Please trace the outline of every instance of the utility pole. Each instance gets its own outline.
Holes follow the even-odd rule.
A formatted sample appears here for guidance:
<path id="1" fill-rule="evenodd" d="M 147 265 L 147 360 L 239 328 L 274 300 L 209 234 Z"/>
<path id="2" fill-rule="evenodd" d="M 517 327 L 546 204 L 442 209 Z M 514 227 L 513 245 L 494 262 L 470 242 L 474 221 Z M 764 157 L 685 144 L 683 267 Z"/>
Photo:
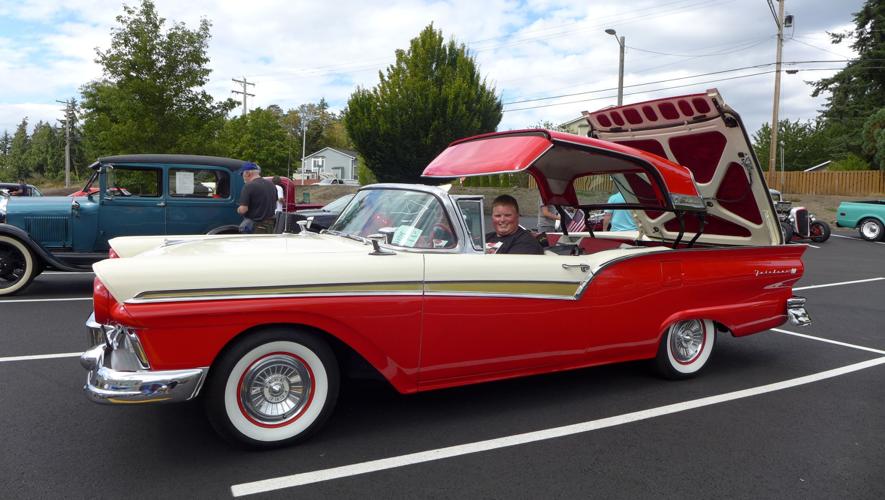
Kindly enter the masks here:
<path id="1" fill-rule="evenodd" d="M 778 29 L 777 40 L 775 80 L 773 103 L 773 109 L 771 127 L 769 165 L 769 183 L 772 184 L 776 181 L 776 164 L 778 140 L 779 116 L 780 85 L 781 75 L 784 22 L 784 8 L 785 0 L 774 0 L 779 2 L 778 14 L 775 20 Z M 772 11 L 774 15 L 774 8 L 771 0 L 767 0 Z"/>
<path id="2" fill-rule="evenodd" d="M 625 46 L 625 37 L 623 36 L 618 37 L 616 31 L 616 30 L 610 28 L 605 30 L 606 33 L 614 36 L 620 47 L 619 66 L 618 95 L 617 105 L 620 106 L 623 104 L 623 92 L 624 84 L 623 86 L 624 72 Z"/>
<path id="3" fill-rule="evenodd" d="M 65 104 L 64 114 L 65 112 L 65 186 L 66 188 L 70 187 L 70 178 L 71 156 L 70 152 L 71 138 L 71 129 L 72 123 L 75 118 L 74 107 L 74 99 L 72 98 L 67 101 L 56 101 L 56 102 Z"/>
<path id="4" fill-rule="evenodd" d="M 231 93 L 236 94 L 242 94 L 242 116 L 244 116 L 248 113 L 247 106 L 247 96 L 255 97 L 255 95 L 247 92 L 247 86 L 250 85 L 254 87 L 256 83 L 248 82 L 244 75 L 242 80 L 233 79 L 231 80 L 242 85 L 242 91 L 232 90 Z"/>

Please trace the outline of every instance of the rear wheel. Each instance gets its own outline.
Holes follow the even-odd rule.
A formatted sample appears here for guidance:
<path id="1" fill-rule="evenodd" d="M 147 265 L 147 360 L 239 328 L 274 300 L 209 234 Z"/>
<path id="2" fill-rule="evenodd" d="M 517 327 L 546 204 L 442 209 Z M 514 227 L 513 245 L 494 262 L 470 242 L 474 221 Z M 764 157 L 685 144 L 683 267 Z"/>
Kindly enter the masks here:
<path id="1" fill-rule="evenodd" d="M 709 320 L 694 319 L 679 321 L 670 326 L 662 337 L 657 356 L 656 362 L 659 372 L 668 379 L 682 379 L 694 376 L 705 366 L 711 355 L 715 342 L 715 328 L 713 322 Z"/>
<path id="2" fill-rule="evenodd" d="M 817 220 L 812 222 L 810 226 L 810 239 L 817 243 L 821 243 L 826 241 L 830 237 L 831 231 L 829 226 L 826 222 Z"/>
<path id="3" fill-rule="evenodd" d="M 316 336 L 300 331 L 277 328 L 249 335 L 223 354 L 212 367 L 205 394 L 207 415 L 214 428 L 225 438 L 235 443 L 258 448 L 266 448 L 290 444 L 308 437 L 320 427 L 332 412 L 338 395 L 339 375 L 336 358 L 326 342 Z"/>
<path id="4" fill-rule="evenodd" d="M 20 240 L 10 236 L 0 235 L 0 296 L 13 294 L 26 287 L 37 274 L 38 263 L 30 249 Z"/>
<path id="5" fill-rule="evenodd" d="M 869 218 L 861 221 L 859 227 L 859 232 L 862 239 L 869 241 L 880 241 L 885 235 L 885 228 L 881 222 L 876 219 Z"/>

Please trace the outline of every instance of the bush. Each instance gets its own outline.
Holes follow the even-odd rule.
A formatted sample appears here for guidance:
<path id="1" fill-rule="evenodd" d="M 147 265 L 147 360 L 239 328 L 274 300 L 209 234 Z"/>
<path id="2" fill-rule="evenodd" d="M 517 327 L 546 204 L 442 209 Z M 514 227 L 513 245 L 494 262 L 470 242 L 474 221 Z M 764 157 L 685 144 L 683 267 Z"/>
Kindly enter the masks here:
<path id="1" fill-rule="evenodd" d="M 849 171 L 870 170 L 871 166 L 864 160 L 858 156 L 852 153 L 848 153 L 844 158 L 831 163 L 828 168 L 831 171 Z"/>

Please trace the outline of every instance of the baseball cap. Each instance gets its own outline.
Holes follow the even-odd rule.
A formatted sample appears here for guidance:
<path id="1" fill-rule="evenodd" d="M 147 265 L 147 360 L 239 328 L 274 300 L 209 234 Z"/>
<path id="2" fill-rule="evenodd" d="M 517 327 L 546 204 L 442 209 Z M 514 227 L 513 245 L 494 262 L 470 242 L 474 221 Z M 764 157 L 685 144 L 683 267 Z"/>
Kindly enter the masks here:
<path id="1" fill-rule="evenodd" d="M 252 162 L 245 162 L 238 171 L 241 174 L 246 172 L 252 170 L 256 171 L 260 173 L 261 169 L 260 168 L 256 163 Z"/>

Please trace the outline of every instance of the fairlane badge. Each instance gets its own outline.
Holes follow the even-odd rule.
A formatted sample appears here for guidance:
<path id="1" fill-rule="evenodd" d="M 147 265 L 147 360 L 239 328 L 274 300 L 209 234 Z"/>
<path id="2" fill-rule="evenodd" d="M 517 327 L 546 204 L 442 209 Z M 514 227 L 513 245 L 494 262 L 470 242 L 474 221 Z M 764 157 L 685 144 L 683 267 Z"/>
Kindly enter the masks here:
<path id="1" fill-rule="evenodd" d="M 770 275 L 785 275 L 789 274 L 792 275 L 797 273 L 797 268 L 791 268 L 789 269 L 777 269 L 763 270 L 755 269 L 754 272 L 756 277 Z"/>

